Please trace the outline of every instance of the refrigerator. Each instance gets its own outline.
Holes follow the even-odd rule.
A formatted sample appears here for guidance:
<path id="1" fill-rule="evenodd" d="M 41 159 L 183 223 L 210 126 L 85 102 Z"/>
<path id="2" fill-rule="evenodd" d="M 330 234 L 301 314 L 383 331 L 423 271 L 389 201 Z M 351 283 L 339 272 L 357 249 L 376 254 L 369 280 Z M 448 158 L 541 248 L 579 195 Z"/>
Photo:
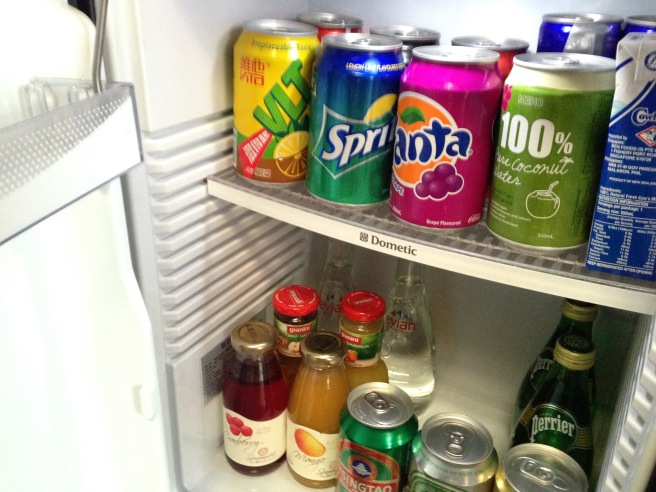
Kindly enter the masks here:
<path id="1" fill-rule="evenodd" d="M 229 334 L 237 324 L 253 319 L 272 321 L 271 295 L 282 286 L 297 283 L 318 287 L 330 237 L 355 244 L 355 286 L 388 297 L 397 256 L 423 263 L 436 342 L 436 389 L 432 404 L 419 415 L 420 424 L 436 412 L 457 412 L 474 417 L 489 429 L 501 459 L 509 446 L 511 411 L 522 376 L 559 321 L 562 297 L 599 304 L 601 312 L 595 326 L 597 394 L 593 490 L 634 492 L 646 489 L 656 460 L 656 284 L 585 269 L 584 248 L 553 256 L 510 249 L 489 233 L 484 224 L 453 234 L 417 230 L 392 218 L 385 203 L 366 211 L 336 207 L 313 199 L 302 186 L 276 188 L 257 186 L 236 175 L 233 169 L 233 47 L 245 21 L 260 18 L 294 19 L 302 12 L 329 12 L 362 18 L 364 31 L 375 25 L 404 24 L 439 30 L 443 46 L 456 36 L 479 35 L 525 39 L 535 51 L 542 14 L 554 12 L 588 12 L 621 15 L 656 14 L 652 0 L 540 2 L 536 0 L 483 1 L 295 0 L 271 3 L 261 0 L 108 0 L 104 59 L 104 86 L 102 92 L 4 130 L 2 145 L 34 136 L 42 126 L 55 125 L 70 112 L 86 111 L 107 97 L 129 114 L 110 119 L 115 132 L 91 131 L 74 143 L 70 176 L 55 175 L 54 180 L 74 183 L 87 172 L 74 167 L 102 155 L 117 165 L 112 176 L 104 176 L 51 207 L 84 206 L 89 191 L 119 175 L 113 186 L 122 198 L 116 235 L 125 276 L 135 278 L 144 309 L 136 308 L 138 323 L 94 327 L 105 339 L 77 345 L 86 329 L 58 335 L 58 344 L 49 343 L 49 320 L 29 320 L 47 327 L 36 334 L 20 330 L 21 317 L 9 318 L 1 333 L 24 351 L 2 366 L 13 383 L 4 387 L 7 404 L 1 405 L 3 470 L 10 469 L 5 490 L 86 490 L 94 480 L 99 490 L 144 491 L 303 491 L 284 466 L 266 477 L 246 477 L 229 468 L 221 443 L 221 380 L 230 351 Z M 29 264 L 29 252 L 31 231 L 45 222 L 30 216 L 3 236 L 1 248 L 20 250 Z M 80 359 L 36 389 L 17 364 L 29 356 L 42 373 L 64 364 L 72 352 Z M 68 274 L 62 270 L 40 280 L 38 267 L 32 277 L 17 271 L 6 278 L 20 278 L 25 291 Z M 79 246 L 91 257 L 111 240 L 90 232 Z M 50 197 L 47 188 L 37 188 L 21 208 L 26 214 Z M 57 306 L 57 287 L 42 297 L 33 297 L 22 312 L 38 313 L 45 298 Z M 65 318 L 86 304 L 81 295 L 56 315 Z M 108 292 L 104 313 L 116 311 L 124 302 Z M 102 375 L 78 386 L 79 374 L 94 374 L 99 363 Z M 41 405 L 39 412 L 26 412 L 20 405 Z M 55 238 L 67 232 L 56 224 L 50 233 Z M 82 269 L 77 275 L 98 278 L 95 272 Z M 20 453 L 11 452 L 16 443 L 24 443 Z M 42 440 L 44 429 L 58 429 Z M 112 155 L 118 149 L 129 149 L 126 155 Z M 34 216 L 51 217 L 43 209 Z"/>

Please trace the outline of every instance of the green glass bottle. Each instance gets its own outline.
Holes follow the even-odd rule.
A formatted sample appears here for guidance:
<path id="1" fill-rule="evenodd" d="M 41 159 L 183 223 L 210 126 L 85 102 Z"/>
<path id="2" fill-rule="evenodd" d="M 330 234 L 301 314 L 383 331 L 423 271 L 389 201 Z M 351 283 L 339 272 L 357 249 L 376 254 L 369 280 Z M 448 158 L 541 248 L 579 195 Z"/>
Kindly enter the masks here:
<path id="1" fill-rule="evenodd" d="M 522 412 L 545 378 L 553 363 L 553 352 L 557 339 L 564 334 L 571 333 L 582 334 L 592 341 L 592 328 L 598 312 L 598 307 L 594 304 L 568 299 L 563 299 L 561 307 L 561 318 L 554 332 L 549 339 L 534 362 L 529 368 L 525 375 L 518 392 L 512 418 L 511 429 L 514 427 Z M 590 378 L 589 397 L 591 402 L 594 406 L 595 396 L 594 372 L 592 369 L 589 374 Z"/>
<path id="2" fill-rule="evenodd" d="M 589 476 L 593 460 L 593 440 L 591 424 L 591 410 L 588 395 L 588 371 L 594 366 L 595 350 L 593 342 L 581 334 L 565 334 L 558 339 L 554 351 L 554 362 L 547 376 L 522 413 L 515 427 L 512 438 L 512 446 L 527 443 L 536 443 L 548 445 L 565 452 L 578 462 L 585 472 Z"/>

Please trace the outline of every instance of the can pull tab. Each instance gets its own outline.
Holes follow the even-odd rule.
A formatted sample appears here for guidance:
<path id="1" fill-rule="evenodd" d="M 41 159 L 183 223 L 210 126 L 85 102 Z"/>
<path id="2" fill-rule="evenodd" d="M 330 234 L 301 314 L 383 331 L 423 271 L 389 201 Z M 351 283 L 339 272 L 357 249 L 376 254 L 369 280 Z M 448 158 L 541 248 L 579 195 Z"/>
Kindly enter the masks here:
<path id="1" fill-rule="evenodd" d="M 364 400 L 376 410 L 384 410 L 389 408 L 389 403 L 377 393 L 372 391 L 364 395 Z"/>
<path id="2" fill-rule="evenodd" d="M 444 429 L 447 435 L 446 452 L 454 458 L 459 459 L 465 458 L 469 453 L 471 444 L 473 441 L 472 436 L 467 434 L 468 432 L 460 426 L 451 426 L 447 425 Z"/>

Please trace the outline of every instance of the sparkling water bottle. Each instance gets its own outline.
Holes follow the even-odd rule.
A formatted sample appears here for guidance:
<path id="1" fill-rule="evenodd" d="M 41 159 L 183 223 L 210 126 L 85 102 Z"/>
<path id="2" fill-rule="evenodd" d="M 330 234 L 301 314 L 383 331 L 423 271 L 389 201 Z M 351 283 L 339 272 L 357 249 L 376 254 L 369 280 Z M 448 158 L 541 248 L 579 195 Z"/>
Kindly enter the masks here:
<path id="1" fill-rule="evenodd" d="M 381 354 L 388 368 L 389 382 L 403 389 L 411 398 L 417 410 L 423 409 L 431 401 L 435 383 L 434 365 L 435 349 L 433 329 L 426 301 L 426 290 L 421 275 L 421 265 L 404 259 L 398 259 L 395 282 L 388 300 L 384 328 L 383 344 Z"/>
<path id="2" fill-rule="evenodd" d="M 354 290 L 353 271 L 354 248 L 352 244 L 330 238 L 327 258 L 319 286 L 320 298 L 317 329 L 321 331 L 328 331 L 339 333 L 339 322 L 341 315 L 341 300 L 344 295 Z"/>

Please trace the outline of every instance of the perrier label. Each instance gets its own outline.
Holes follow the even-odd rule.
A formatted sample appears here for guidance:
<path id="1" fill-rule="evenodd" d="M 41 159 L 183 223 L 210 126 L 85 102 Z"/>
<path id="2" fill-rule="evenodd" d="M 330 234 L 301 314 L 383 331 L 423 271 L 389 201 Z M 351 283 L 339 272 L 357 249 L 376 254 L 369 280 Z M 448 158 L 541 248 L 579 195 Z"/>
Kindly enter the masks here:
<path id="1" fill-rule="evenodd" d="M 593 439 L 591 425 L 591 407 L 588 395 L 588 372 L 594 364 L 595 350 L 593 342 L 586 337 L 578 334 L 565 334 L 558 339 L 554 351 L 554 363 L 545 380 L 524 410 L 514 429 L 512 442 L 513 446 L 525 443 L 537 443 L 551 446 L 566 453 L 576 460 L 585 472 L 589 475 L 593 459 Z"/>

